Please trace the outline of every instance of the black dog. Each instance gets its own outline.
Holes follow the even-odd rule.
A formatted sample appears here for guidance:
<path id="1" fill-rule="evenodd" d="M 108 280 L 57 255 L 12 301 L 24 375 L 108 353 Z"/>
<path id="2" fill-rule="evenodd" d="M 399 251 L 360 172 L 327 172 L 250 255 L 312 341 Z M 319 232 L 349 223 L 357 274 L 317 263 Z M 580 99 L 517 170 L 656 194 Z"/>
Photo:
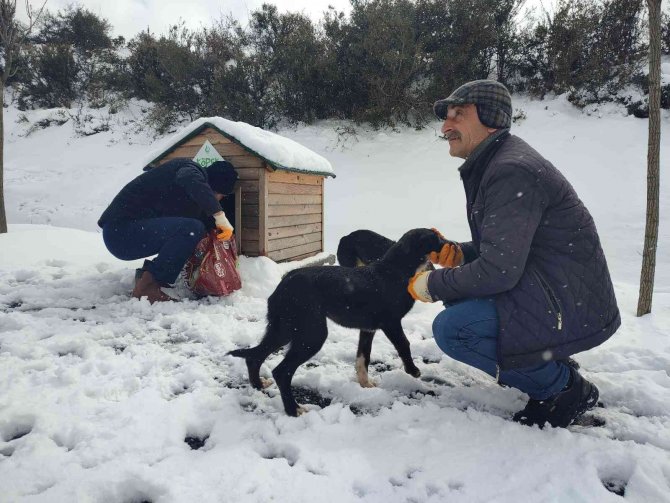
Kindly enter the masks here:
<path id="1" fill-rule="evenodd" d="M 289 348 L 283 360 L 272 372 L 279 388 L 286 413 L 295 417 L 300 410 L 291 391 L 291 382 L 296 369 L 320 350 L 327 337 L 327 318 L 344 327 L 361 329 L 370 332 L 381 329 L 393 344 L 403 362 L 406 372 L 418 378 L 420 372 L 412 360 L 409 343 L 402 329 L 401 320 L 414 305 L 414 301 L 407 291 L 408 282 L 417 271 L 425 269 L 430 252 L 438 252 L 447 242 L 431 229 L 415 229 L 408 232 L 379 260 L 370 265 L 356 268 L 322 266 L 297 269 L 290 272 L 284 277 L 268 300 L 267 326 L 265 335 L 259 345 L 253 348 L 231 351 L 230 355 L 245 358 L 252 386 L 258 389 L 264 388 L 259 372 L 261 365 L 272 352 L 289 343 Z"/>
<path id="2" fill-rule="evenodd" d="M 375 261 L 379 260 L 390 248 L 396 242 L 375 232 L 368 230 L 357 230 L 341 238 L 338 245 L 337 254 L 337 258 L 339 265 L 347 267 L 355 267 L 368 265 Z"/>
<path id="3" fill-rule="evenodd" d="M 373 231 L 367 230 L 357 230 L 341 238 L 338 245 L 337 258 L 339 265 L 346 267 L 357 267 L 369 265 L 378 260 L 393 246 L 396 242 Z M 371 349 L 375 331 L 360 330 L 356 361 L 356 367 L 357 380 L 362 387 L 373 387 L 374 385 L 369 379 L 368 371 L 371 355 Z"/>
<path id="4" fill-rule="evenodd" d="M 368 265 L 380 259 L 395 242 L 373 231 L 367 230 L 357 230 L 341 238 L 338 245 L 337 254 L 338 263 L 342 266 L 349 267 L 358 267 Z M 356 361 L 356 371 L 359 384 L 363 387 L 373 387 L 374 385 L 369 379 L 368 371 L 371 355 L 371 349 L 375 331 L 360 330 Z M 433 264 L 427 264 L 427 270 L 434 270 Z"/>

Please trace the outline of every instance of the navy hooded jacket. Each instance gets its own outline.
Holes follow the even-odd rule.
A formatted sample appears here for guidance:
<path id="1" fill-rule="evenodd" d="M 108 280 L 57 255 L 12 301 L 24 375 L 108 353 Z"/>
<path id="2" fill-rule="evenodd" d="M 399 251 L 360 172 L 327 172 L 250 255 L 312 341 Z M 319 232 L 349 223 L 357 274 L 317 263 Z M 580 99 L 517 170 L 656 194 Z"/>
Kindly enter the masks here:
<path id="1" fill-rule="evenodd" d="M 208 182 L 206 169 L 189 159 L 179 158 L 167 162 L 140 175 L 130 182 L 122 189 L 103 213 L 98 222 L 100 227 L 112 222 L 164 217 L 186 217 L 202 219 L 211 228 L 208 217 L 222 210 L 221 206 Z"/>

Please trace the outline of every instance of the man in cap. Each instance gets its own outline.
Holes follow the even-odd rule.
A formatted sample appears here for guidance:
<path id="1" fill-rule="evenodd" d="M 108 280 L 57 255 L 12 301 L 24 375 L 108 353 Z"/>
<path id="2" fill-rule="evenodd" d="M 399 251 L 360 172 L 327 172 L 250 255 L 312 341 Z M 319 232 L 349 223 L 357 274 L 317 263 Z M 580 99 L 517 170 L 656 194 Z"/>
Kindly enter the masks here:
<path id="1" fill-rule="evenodd" d="M 193 252 L 197 244 L 204 236 L 207 228 L 218 228 L 218 239 L 228 240 L 232 238 L 233 228 L 222 209 L 220 201 L 226 196 L 233 193 L 238 175 L 231 163 L 218 160 L 205 169 L 190 159 L 179 158 L 167 162 L 140 175 L 122 189 L 99 219 L 98 224 L 102 229 L 104 242 L 108 250 L 116 257 L 123 260 L 133 260 L 158 254 L 153 260 L 146 260 L 132 293 L 133 297 L 140 298 L 146 296 L 150 302 L 171 300 L 160 288 L 174 283 L 184 265 Z"/>
<path id="2" fill-rule="evenodd" d="M 453 358 L 489 373 L 501 384 L 514 387 L 528 394 L 530 398 L 525 408 L 514 415 L 514 420 L 527 425 L 566 427 L 597 402 L 599 394 L 597 387 L 582 377 L 570 355 L 592 348 L 607 340 L 620 327 L 620 317 L 610 276 L 593 219 L 571 185 L 556 168 L 523 140 L 510 134 L 512 110 L 510 94 L 503 84 L 490 80 L 479 80 L 462 85 L 448 97 L 435 103 L 434 112 L 443 122 L 442 132 L 449 143 L 450 155 L 466 159 L 459 169 L 466 194 L 467 212 L 472 241 L 464 243 L 449 243 L 433 260 L 444 268 L 417 274 L 407 287 L 413 298 L 426 302 L 443 301 L 446 307 L 433 322 L 434 337 L 440 348 Z"/>

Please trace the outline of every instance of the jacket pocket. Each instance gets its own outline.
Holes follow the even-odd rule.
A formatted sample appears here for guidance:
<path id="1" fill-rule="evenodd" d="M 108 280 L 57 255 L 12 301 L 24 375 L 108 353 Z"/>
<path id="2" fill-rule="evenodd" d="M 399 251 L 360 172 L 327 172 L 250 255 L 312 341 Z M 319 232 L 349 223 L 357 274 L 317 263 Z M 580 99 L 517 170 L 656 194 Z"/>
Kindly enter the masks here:
<path id="1" fill-rule="evenodd" d="M 548 304 L 550 308 L 550 312 L 554 313 L 557 320 L 557 330 L 562 330 L 563 319 L 561 306 L 557 296 L 556 296 L 548 283 L 537 269 L 533 269 L 534 275 L 539 283 Z"/>

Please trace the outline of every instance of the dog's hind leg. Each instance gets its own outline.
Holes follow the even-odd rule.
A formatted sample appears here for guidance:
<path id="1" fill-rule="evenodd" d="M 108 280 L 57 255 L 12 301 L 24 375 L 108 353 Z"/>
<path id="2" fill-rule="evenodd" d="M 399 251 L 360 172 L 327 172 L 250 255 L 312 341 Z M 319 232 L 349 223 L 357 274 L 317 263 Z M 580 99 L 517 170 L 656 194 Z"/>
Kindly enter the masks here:
<path id="1" fill-rule="evenodd" d="M 321 349 L 327 337 L 326 317 L 319 313 L 303 313 L 299 320 L 294 320 L 294 323 L 288 322 L 283 322 L 282 331 L 292 334 L 292 340 L 284 359 L 280 363 L 272 372 L 274 378 L 279 388 L 286 413 L 291 416 L 296 416 L 303 411 L 296 402 L 291 387 L 291 382 L 295 372 L 299 366 L 307 361 Z"/>
<path id="2" fill-rule="evenodd" d="M 421 375 L 420 371 L 413 362 L 410 348 L 410 344 L 402 328 L 400 321 L 383 326 L 382 330 L 395 347 L 400 357 L 403 362 L 405 371 L 414 377 L 418 377 Z"/>
<path id="3" fill-rule="evenodd" d="M 361 387 L 375 387 L 375 384 L 369 379 L 368 370 L 370 359 L 371 349 L 375 331 L 361 330 L 359 336 L 359 341 L 355 367 L 358 381 Z"/>
<path id="4" fill-rule="evenodd" d="M 260 378 L 260 369 L 263 363 L 271 353 L 277 350 L 288 343 L 289 339 L 282 336 L 280 331 L 276 327 L 276 323 L 269 322 L 267 327 L 265 335 L 258 346 L 252 348 L 230 351 L 230 355 L 244 358 L 247 366 L 250 383 L 255 389 L 262 389 L 267 387 L 272 384 L 272 380 Z"/>

